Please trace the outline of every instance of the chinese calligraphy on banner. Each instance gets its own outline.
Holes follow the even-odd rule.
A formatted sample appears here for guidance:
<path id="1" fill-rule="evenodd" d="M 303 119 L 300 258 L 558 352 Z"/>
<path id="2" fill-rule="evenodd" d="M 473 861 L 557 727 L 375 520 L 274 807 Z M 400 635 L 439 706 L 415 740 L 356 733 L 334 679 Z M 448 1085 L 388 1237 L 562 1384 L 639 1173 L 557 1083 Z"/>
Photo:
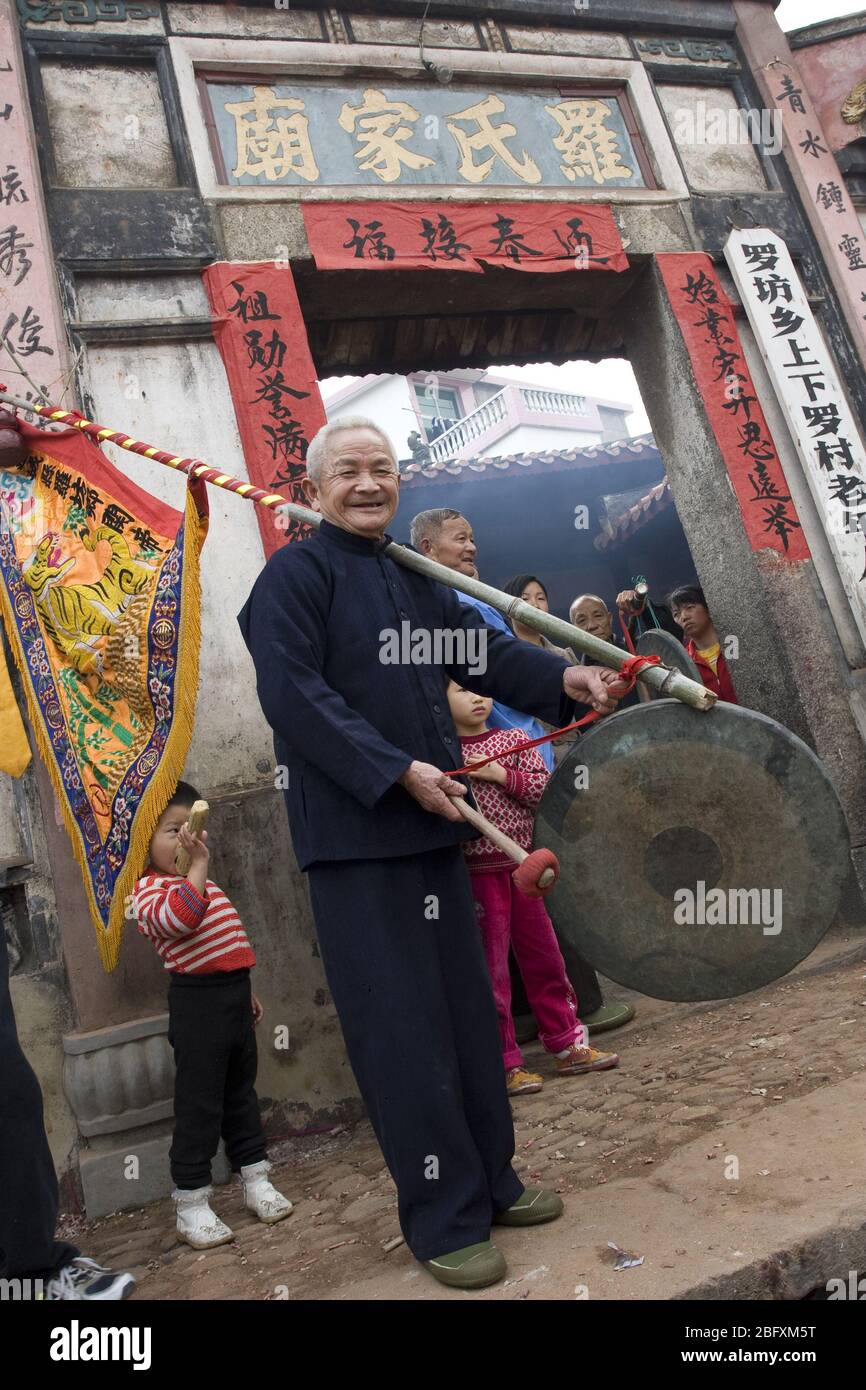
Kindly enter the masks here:
<path id="1" fill-rule="evenodd" d="M 657 258 L 662 278 L 688 350 L 698 388 L 740 506 L 747 536 L 753 549 L 772 548 L 789 561 L 808 558 L 809 551 L 788 490 L 778 455 L 755 391 L 734 321 L 733 310 L 716 276 L 710 257 L 704 253 L 658 254 Z"/>
<path id="2" fill-rule="evenodd" d="M 732 231 L 725 246 L 725 254 L 804 467 L 809 486 L 825 526 L 843 584 L 861 633 L 866 640 L 866 562 L 863 527 L 866 516 L 866 453 L 840 381 L 784 240 L 766 228 Z"/>
<path id="3" fill-rule="evenodd" d="M 406 186 L 646 187 L 620 99 L 613 95 L 562 96 L 553 90 L 495 93 L 476 88 L 360 87 L 297 81 L 257 85 L 206 80 L 203 86 L 212 109 L 215 157 L 224 167 L 223 181 L 232 185 L 399 185 Z"/>
<path id="4" fill-rule="evenodd" d="M 301 486 L 309 441 L 326 419 L 291 270 L 268 262 L 249 264 L 218 262 L 204 269 L 203 278 L 215 321 L 213 329 L 229 382 L 250 481 L 269 491 L 278 491 L 302 505 L 308 505 Z M 267 558 L 286 541 L 302 537 L 309 528 L 282 516 L 275 516 L 258 508 L 258 519 Z"/>
<path id="5" fill-rule="evenodd" d="M 434 204 L 414 203 L 304 203 L 302 207 L 308 240 L 318 269 L 446 268 L 482 272 L 482 262 L 528 271 L 559 271 L 577 269 L 626 270 L 629 264 L 609 205 L 451 203 Z"/>
<path id="6" fill-rule="evenodd" d="M 832 269 L 838 267 L 837 288 L 849 311 L 861 358 L 866 363 L 866 238 L 832 151 L 823 135 L 817 113 L 794 67 L 772 65 L 763 81 L 781 114 L 786 141 L 795 156 L 794 173 L 801 179 L 801 195 L 807 207 L 814 209 L 818 218 L 818 241 L 825 239 L 824 254 Z"/>
<path id="7" fill-rule="evenodd" d="M 22 74 L 17 71 L 18 57 L 9 10 L 0 10 L 0 147 L 4 152 L 0 161 L 0 344 L 6 342 L 23 370 L 43 389 L 45 400 L 50 398 L 50 384 L 59 378 L 62 368 L 53 329 L 57 320 L 51 298 L 52 271 L 43 234 L 44 223 L 40 217 L 40 184 L 27 127 L 27 97 Z M 30 400 L 36 395 L 9 353 L 0 345 L 0 378 L 20 397 Z"/>

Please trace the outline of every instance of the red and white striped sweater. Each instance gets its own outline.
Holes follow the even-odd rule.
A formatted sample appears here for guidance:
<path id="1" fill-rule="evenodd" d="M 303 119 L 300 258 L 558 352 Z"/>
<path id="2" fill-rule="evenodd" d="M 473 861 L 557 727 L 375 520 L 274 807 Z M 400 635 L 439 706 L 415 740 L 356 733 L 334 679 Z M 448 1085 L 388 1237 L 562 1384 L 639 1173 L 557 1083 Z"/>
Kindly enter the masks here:
<path id="1" fill-rule="evenodd" d="M 505 767 L 507 782 L 503 785 L 472 778 L 471 789 L 478 808 L 484 816 L 526 850 L 531 850 L 535 807 L 540 800 L 550 775 L 537 749 L 530 749 L 515 753 L 508 751 L 527 740 L 525 732 L 513 729 L 492 729 L 477 735 L 461 737 L 462 765 L 466 765 L 467 757 L 493 757 Z M 463 849 L 470 872 L 490 871 L 513 866 L 512 861 L 486 837 L 463 843 Z"/>
<path id="2" fill-rule="evenodd" d="M 139 880 L 132 896 L 132 912 L 140 932 L 152 940 L 168 971 L 186 974 L 199 974 L 231 971 L 255 965 L 255 956 L 237 912 L 226 894 L 211 880 L 205 881 L 206 897 L 200 894 L 186 877 L 149 872 Z"/>

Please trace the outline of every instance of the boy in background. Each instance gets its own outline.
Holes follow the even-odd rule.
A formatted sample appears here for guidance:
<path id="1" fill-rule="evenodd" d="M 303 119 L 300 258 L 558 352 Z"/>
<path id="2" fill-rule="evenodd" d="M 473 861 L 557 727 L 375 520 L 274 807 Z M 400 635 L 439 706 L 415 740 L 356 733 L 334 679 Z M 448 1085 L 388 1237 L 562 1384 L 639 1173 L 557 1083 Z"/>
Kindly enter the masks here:
<path id="1" fill-rule="evenodd" d="M 268 1225 L 288 1217 L 293 1205 L 271 1185 L 256 1091 L 257 1051 L 254 1029 L 264 1011 L 251 989 L 250 972 L 256 959 L 237 912 L 224 892 L 207 875 L 209 856 L 206 831 L 191 833 L 186 821 L 199 793 L 181 781 L 157 824 L 149 846 L 149 861 L 130 899 L 130 912 L 141 933 L 152 940 L 169 973 L 169 1040 L 175 1056 L 174 1132 L 170 1155 L 179 1238 L 199 1250 L 229 1242 L 234 1234 L 210 1208 L 212 1161 L 222 1134 L 231 1168 L 241 1176 L 246 1208 Z M 179 845 L 191 856 L 188 874 L 180 876 L 174 864 Z"/>

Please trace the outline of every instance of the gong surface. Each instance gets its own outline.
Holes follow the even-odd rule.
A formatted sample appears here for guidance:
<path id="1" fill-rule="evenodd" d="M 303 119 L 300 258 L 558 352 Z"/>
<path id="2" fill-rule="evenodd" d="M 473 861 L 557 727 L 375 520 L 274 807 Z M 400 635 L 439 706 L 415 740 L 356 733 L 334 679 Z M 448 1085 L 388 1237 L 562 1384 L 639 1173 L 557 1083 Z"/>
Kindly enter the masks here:
<path id="1" fill-rule="evenodd" d="M 649 629 L 640 635 L 635 644 L 637 653 L 641 655 L 658 655 L 664 665 L 675 669 L 701 685 L 701 676 L 697 666 L 682 643 L 674 636 L 662 629 Z M 660 693 L 650 687 L 642 686 L 652 698 L 661 698 Z"/>
<path id="2" fill-rule="evenodd" d="M 710 1000 L 743 994 L 782 976 L 813 950 L 834 919 L 849 867 L 848 829 L 832 782 L 816 755 L 790 731 L 759 713 L 721 702 L 706 714 L 666 698 L 600 719 L 575 745 L 552 776 L 537 810 L 534 844 L 554 850 L 562 865 L 558 885 L 544 900 L 556 928 L 592 966 L 609 978 L 656 998 L 677 1001 Z"/>

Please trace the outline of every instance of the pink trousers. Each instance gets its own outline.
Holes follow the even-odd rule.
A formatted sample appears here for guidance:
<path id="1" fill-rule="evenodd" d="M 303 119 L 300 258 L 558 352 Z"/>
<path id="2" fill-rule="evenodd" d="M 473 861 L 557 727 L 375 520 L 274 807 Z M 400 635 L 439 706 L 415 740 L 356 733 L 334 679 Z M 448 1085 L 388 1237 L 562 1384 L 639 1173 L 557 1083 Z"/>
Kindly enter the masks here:
<path id="1" fill-rule="evenodd" d="M 516 1043 L 511 1008 L 511 989 L 509 969 L 509 946 L 513 949 L 526 989 L 529 1004 L 538 1023 L 540 1040 L 549 1053 L 563 1052 L 574 1043 L 586 1046 L 587 1033 L 577 1014 L 578 1001 L 569 980 L 552 924 L 541 899 L 527 897 L 513 885 L 511 868 L 470 873 L 471 886 L 491 979 L 500 1028 L 505 1070 L 522 1065 L 522 1055 Z"/>

